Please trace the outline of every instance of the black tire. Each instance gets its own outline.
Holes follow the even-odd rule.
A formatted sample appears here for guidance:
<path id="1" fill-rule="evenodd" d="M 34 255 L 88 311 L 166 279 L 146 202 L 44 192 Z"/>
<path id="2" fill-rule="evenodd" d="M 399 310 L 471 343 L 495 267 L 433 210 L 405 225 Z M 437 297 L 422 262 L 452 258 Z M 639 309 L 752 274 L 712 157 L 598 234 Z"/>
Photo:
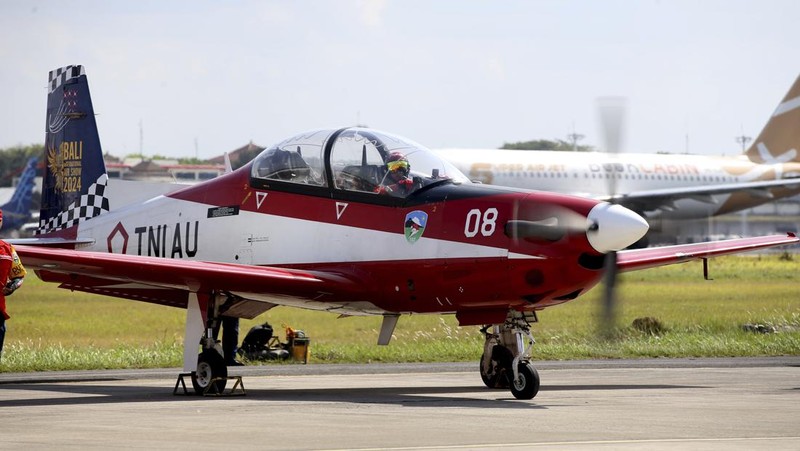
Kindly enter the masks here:
<path id="1" fill-rule="evenodd" d="M 227 383 L 227 367 L 223 358 L 215 349 L 206 349 L 199 355 L 198 360 L 197 369 L 192 375 L 192 383 L 195 393 L 201 396 L 207 393 L 217 394 L 221 394 L 224 390 Z M 213 386 L 209 387 L 213 382 Z M 221 379 L 213 380 L 217 378 Z"/>
<path id="2" fill-rule="evenodd" d="M 517 379 L 510 382 L 510 386 L 511 392 L 515 398 L 527 400 L 535 397 L 539 390 L 540 386 L 540 379 L 537 370 L 529 363 L 526 362 L 518 364 L 518 371 L 519 375 Z M 513 379 L 513 372 L 508 371 L 508 379 Z"/>
<path id="3" fill-rule="evenodd" d="M 479 363 L 479 370 L 481 378 L 486 387 L 491 388 L 495 388 L 496 381 L 498 376 L 496 371 L 493 371 L 495 362 L 489 362 L 490 368 L 488 374 L 484 368 L 484 360 L 486 357 L 485 352 L 481 357 Z"/>
<path id="4" fill-rule="evenodd" d="M 500 345 L 495 345 L 492 350 L 492 354 L 488 373 L 485 371 L 483 363 L 486 355 L 482 355 L 479 369 L 482 381 L 489 388 L 509 388 L 507 374 L 510 370 L 511 364 L 513 360 L 513 355 L 508 349 Z"/>

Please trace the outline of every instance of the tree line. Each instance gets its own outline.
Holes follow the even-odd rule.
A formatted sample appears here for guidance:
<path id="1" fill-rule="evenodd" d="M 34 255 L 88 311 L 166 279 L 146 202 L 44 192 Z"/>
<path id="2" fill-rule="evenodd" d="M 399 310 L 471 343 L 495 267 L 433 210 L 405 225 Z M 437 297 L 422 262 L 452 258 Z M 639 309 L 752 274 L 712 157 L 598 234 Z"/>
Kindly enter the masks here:
<path id="1" fill-rule="evenodd" d="M 21 174 L 28 160 L 32 157 L 38 157 L 40 165 L 44 156 L 44 144 L 33 144 L 25 146 L 20 145 L 0 150 L 0 186 L 12 186 L 13 179 Z"/>
<path id="2" fill-rule="evenodd" d="M 0 149 L 0 187 L 5 187 L 12 186 L 14 178 L 20 175 L 30 157 L 37 157 L 39 160 L 39 167 L 46 163 L 43 144 L 32 144 L 27 146 L 19 145 Z M 203 160 L 192 157 L 190 158 L 177 158 L 178 164 L 205 164 L 209 160 Z M 132 154 L 127 157 L 140 157 L 144 159 L 173 159 L 157 155 L 153 156 L 144 156 L 140 154 Z M 105 153 L 104 158 L 108 161 L 120 161 L 122 160 Z"/>
<path id="3" fill-rule="evenodd" d="M 508 143 L 504 143 L 500 149 L 523 150 L 545 150 L 568 151 L 575 151 L 586 152 L 595 150 L 593 146 L 585 145 L 579 145 L 575 143 L 559 139 L 553 140 L 540 139 L 536 140 Z"/>
<path id="4" fill-rule="evenodd" d="M 28 159 L 35 156 L 39 159 L 39 165 L 44 164 L 44 144 L 32 144 L 25 146 L 21 145 L 0 149 L 0 186 L 12 186 L 13 179 L 21 173 Z M 534 140 L 508 143 L 504 143 L 501 149 L 529 150 L 588 151 L 594 151 L 593 146 L 579 145 L 560 139 L 552 140 L 538 139 Z M 195 158 L 178 158 L 179 164 L 202 164 L 208 161 Z M 243 155 L 239 162 L 239 166 L 255 157 L 261 149 L 252 150 L 253 155 L 251 157 Z M 159 156 L 130 155 L 151 159 L 158 159 Z M 111 159 L 120 160 L 112 157 Z"/>

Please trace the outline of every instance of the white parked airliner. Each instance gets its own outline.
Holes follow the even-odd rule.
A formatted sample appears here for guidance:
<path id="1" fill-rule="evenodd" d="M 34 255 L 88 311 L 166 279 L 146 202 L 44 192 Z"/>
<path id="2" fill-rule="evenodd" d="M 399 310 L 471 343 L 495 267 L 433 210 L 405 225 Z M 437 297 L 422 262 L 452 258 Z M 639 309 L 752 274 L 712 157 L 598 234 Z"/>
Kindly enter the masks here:
<path id="1" fill-rule="evenodd" d="M 753 144 L 744 154 L 736 157 L 719 157 L 677 154 L 616 154 L 600 152 L 532 151 L 489 149 L 444 149 L 436 151 L 473 180 L 489 184 L 575 194 L 616 202 L 651 218 L 669 218 L 680 219 L 699 218 L 734 212 L 800 193 L 800 156 L 797 150 L 800 146 L 800 77 L 798 77 Z M 609 180 L 614 177 L 615 193 L 609 193 Z"/>

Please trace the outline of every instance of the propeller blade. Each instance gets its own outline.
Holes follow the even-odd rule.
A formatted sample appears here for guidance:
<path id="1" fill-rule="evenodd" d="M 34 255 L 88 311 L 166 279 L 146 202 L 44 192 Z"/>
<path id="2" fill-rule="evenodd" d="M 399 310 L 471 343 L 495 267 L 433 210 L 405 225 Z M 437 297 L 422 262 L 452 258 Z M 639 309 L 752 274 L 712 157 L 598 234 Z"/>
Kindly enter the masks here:
<path id="1" fill-rule="evenodd" d="M 592 227 L 591 221 L 585 216 L 567 208 L 551 205 L 545 207 L 520 211 L 519 205 L 515 210 L 511 220 L 505 224 L 504 233 L 513 240 L 526 239 L 555 242 L 561 239 L 568 234 L 577 233 L 587 233 Z"/>
<path id="2" fill-rule="evenodd" d="M 597 102 L 599 119 L 603 136 L 604 149 L 610 156 L 609 167 L 607 167 L 608 176 L 607 181 L 607 193 L 610 199 L 614 199 L 616 193 L 617 179 L 619 175 L 615 164 L 616 157 L 623 147 L 623 136 L 626 111 L 626 99 L 622 97 L 601 97 Z"/>
<path id="3" fill-rule="evenodd" d="M 505 234 L 509 237 L 516 240 L 521 239 L 532 239 L 556 242 L 565 236 L 568 231 L 563 227 L 559 226 L 556 218 L 550 218 L 550 220 L 536 221 L 514 220 L 509 220 L 505 226 Z"/>
<path id="4" fill-rule="evenodd" d="M 616 324 L 616 288 L 618 271 L 617 264 L 617 252 L 613 251 L 606 254 L 604 265 L 604 286 L 601 322 L 599 331 L 602 338 L 609 339 L 613 337 L 613 331 Z"/>
<path id="5" fill-rule="evenodd" d="M 620 174 L 617 168 L 616 158 L 623 146 L 623 135 L 626 112 L 626 99 L 622 97 L 604 97 L 599 99 L 597 103 L 599 117 L 603 135 L 605 151 L 609 154 L 609 160 L 607 168 L 607 192 L 609 200 L 613 205 L 617 198 L 617 182 Z M 609 246 L 609 251 L 606 255 L 604 270 L 604 288 L 600 331 L 603 338 L 611 338 L 616 322 L 616 301 L 615 292 L 617 281 L 617 254 L 618 246 Z M 611 208 L 620 207 L 615 204 Z M 633 225 L 628 229 L 633 231 Z M 647 231 L 646 226 L 642 235 Z"/>

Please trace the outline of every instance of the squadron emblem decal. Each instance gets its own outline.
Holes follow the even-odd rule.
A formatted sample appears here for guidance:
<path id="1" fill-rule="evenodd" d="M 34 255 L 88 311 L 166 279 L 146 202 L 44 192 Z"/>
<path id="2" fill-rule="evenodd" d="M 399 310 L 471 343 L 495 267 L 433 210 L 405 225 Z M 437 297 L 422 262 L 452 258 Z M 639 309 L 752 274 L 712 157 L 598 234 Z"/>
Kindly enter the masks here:
<path id="1" fill-rule="evenodd" d="M 423 211 L 416 210 L 409 213 L 406 216 L 404 225 L 405 229 L 405 236 L 407 241 L 413 244 L 421 238 L 424 232 L 428 218 L 428 214 Z"/>

